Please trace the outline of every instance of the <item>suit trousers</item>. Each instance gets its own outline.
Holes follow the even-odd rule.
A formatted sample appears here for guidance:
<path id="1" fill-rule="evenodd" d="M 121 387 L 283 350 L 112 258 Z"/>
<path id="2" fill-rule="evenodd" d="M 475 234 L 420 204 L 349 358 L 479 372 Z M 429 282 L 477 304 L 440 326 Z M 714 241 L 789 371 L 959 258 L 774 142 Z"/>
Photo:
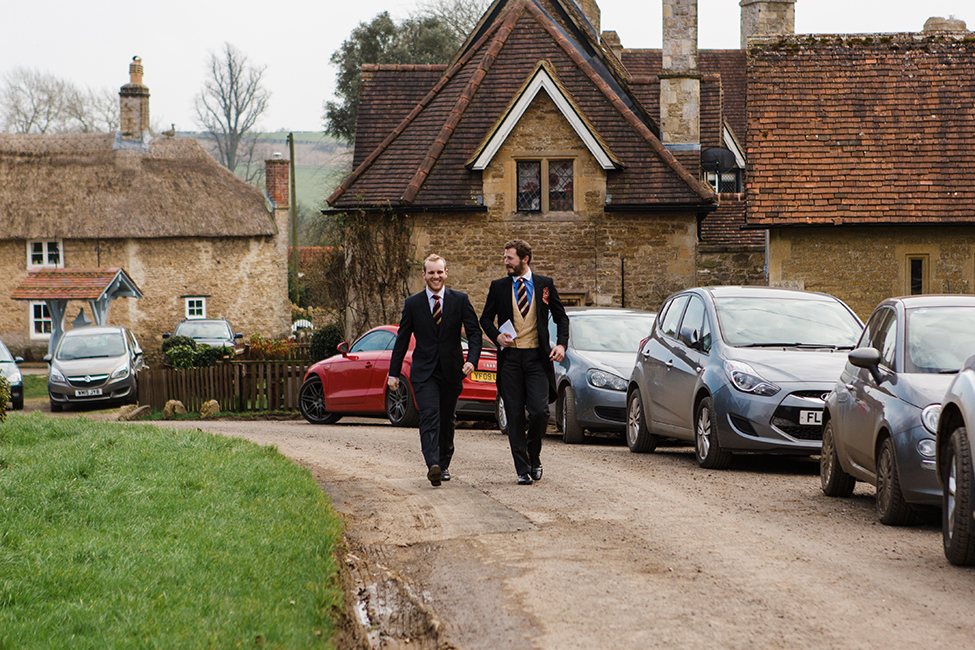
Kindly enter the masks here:
<path id="1" fill-rule="evenodd" d="M 538 348 L 528 349 L 509 348 L 504 352 L 505 359 L 498 376 L 498 388 L 504 402 L 509 442 L 517 475 L 530 473 L 532 468 L 539 466 L 542 437 L 548 426 L 549 412 L 548 405 L 549 383 Z"/>
<path id="2" fill-rule="evenodd" d="M 427 380 L 414 383 L 413 388 L 420 416 L 419 429 L 422 451 L 427 467 L 438 465 L 442 471 L 448 468 L 454 451 L 455 411 L 458 398 L 462 390 L 462 382 L 455 383 L 447 382 L 438 366 Z"/>

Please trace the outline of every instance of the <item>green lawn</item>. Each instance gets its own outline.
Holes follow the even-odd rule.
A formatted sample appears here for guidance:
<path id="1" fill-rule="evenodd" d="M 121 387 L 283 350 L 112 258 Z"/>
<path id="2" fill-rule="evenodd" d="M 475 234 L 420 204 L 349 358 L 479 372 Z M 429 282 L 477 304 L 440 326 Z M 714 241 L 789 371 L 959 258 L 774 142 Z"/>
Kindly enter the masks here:
<path id="1" fill-rule="evenodd" d="M 48 398 L 47 382 L 48 374 L 41 375 L 23 374 L 24 386 L 24 393 L 25 399 L 40 398 Z"/>
<path id="2" fill-rule="evenodd" d="M 289 648 L 327 647 L 343 600 L 333 551 L 340 542 L 341 524 L 308 471 L 287 460 L 273 448 L 197 431 L 165 429 L 147 425 L 96 422 L 83 418 L 52 418 L 36 413 L 29 415 L 11 414 L 0 426 L 0 648 L 207 648 L 252 647 Z"/>

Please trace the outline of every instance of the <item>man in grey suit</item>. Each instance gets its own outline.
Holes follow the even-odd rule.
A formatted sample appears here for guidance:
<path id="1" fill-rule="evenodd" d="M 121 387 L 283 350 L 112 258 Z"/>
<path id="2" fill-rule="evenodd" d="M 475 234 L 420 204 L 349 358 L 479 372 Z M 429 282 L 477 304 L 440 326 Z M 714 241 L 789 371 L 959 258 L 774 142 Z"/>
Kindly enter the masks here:
<path id="1" fill-rule="evenodd" d="M 387 383 L 390 390 L 397 391 L 403 362 L 412 336 L 417 340 L 413 353 L 409 380 L 420 416 L 419 428 L 422 452 L 427 466 L 427 478 L 434 487 L 450 479 L 449 466 L 454 450 L 455 409 L 464 378 L 476 368 L 482 347 L 482 337 L 476 314 L 466 293 L 446 289 L 447 268 L 445 260 L 437 255 L 429 255 L 424 262 L 423 279 L 427 286 L 424 290 L 411 296 L 405 301 L 398 333 L 391 359 Z M 468 349 L 465 361 L 461 340 L 461 326 L 467 335 Z"/>

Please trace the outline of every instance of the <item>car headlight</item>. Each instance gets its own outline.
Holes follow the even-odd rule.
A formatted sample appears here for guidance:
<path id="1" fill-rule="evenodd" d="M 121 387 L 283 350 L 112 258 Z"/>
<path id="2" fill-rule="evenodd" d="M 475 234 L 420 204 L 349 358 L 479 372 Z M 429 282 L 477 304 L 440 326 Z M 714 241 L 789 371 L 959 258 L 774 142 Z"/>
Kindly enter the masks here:
<path id="1" fill-rule="evenodd" d="M 740 361 L 726 360 L 723 365 L 727 375 L 736 389 L 762 396 L 771 396 L 779 392 L 780 387 L 764 379 L 748 364 Z"/>
<path id="2" fill-rule="evenodd" d="M 922 410 L 920 419 L 923 426 L 927 431 L 933 434 L 937 433 L 939 420 L 942 408 L 941 404 L 935 403 L 937 404 L 930 404 Z"/>
<path id="3" fill-rule="evenodd" d="M 15 367 L 6 373 L 6 378 L 11 386 L 16 385 L 22 383 L 22 375 L 18 368 Z"/>
<path id="4" fill-rule="evenodd" d="M 624 392 L 627 388 L 627 381 L 623 378 L 613 373 L 595 369 L 590 369 L 587 373 L 587 379 L 589 384 L 598 388 L 614 390 Z"/>
<path id="5" fill-rule="evenodd" d="M 129 369 L 128 364 L 123 364 L 114 370 L 111 376 L 111 380 L 115 380 L 127 378 L 129 374 Z"/>
<path id="6" fill-rule="evenodd" d="M 54 367 L 50 368 L 49 381 L 53 383 L 57 383 L 66 384 L 67 382 L 65 378 L 61 372 Z"/>

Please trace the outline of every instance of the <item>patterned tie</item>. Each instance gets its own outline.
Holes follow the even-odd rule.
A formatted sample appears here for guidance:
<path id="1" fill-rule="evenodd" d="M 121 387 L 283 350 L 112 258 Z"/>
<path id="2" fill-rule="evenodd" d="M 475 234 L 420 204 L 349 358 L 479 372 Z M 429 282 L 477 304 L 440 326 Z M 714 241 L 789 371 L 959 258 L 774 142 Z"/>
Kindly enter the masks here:
<path id="1" fill-rule="evenodd" d="M 433 308 L 432 314 L 435 321 L 438 326 L 441 324 L 442 316 L 442 312 L 440 300 L 440 296 L 437 294 L 433 294 L 434 303 Z"/>
<path id="2" fill-rule="evenodd" d="M 527 317 L 530 305 L 525 280 L 521 277 L 518 282 L 517 295 L 517 303 L 523 317 Z"/>

